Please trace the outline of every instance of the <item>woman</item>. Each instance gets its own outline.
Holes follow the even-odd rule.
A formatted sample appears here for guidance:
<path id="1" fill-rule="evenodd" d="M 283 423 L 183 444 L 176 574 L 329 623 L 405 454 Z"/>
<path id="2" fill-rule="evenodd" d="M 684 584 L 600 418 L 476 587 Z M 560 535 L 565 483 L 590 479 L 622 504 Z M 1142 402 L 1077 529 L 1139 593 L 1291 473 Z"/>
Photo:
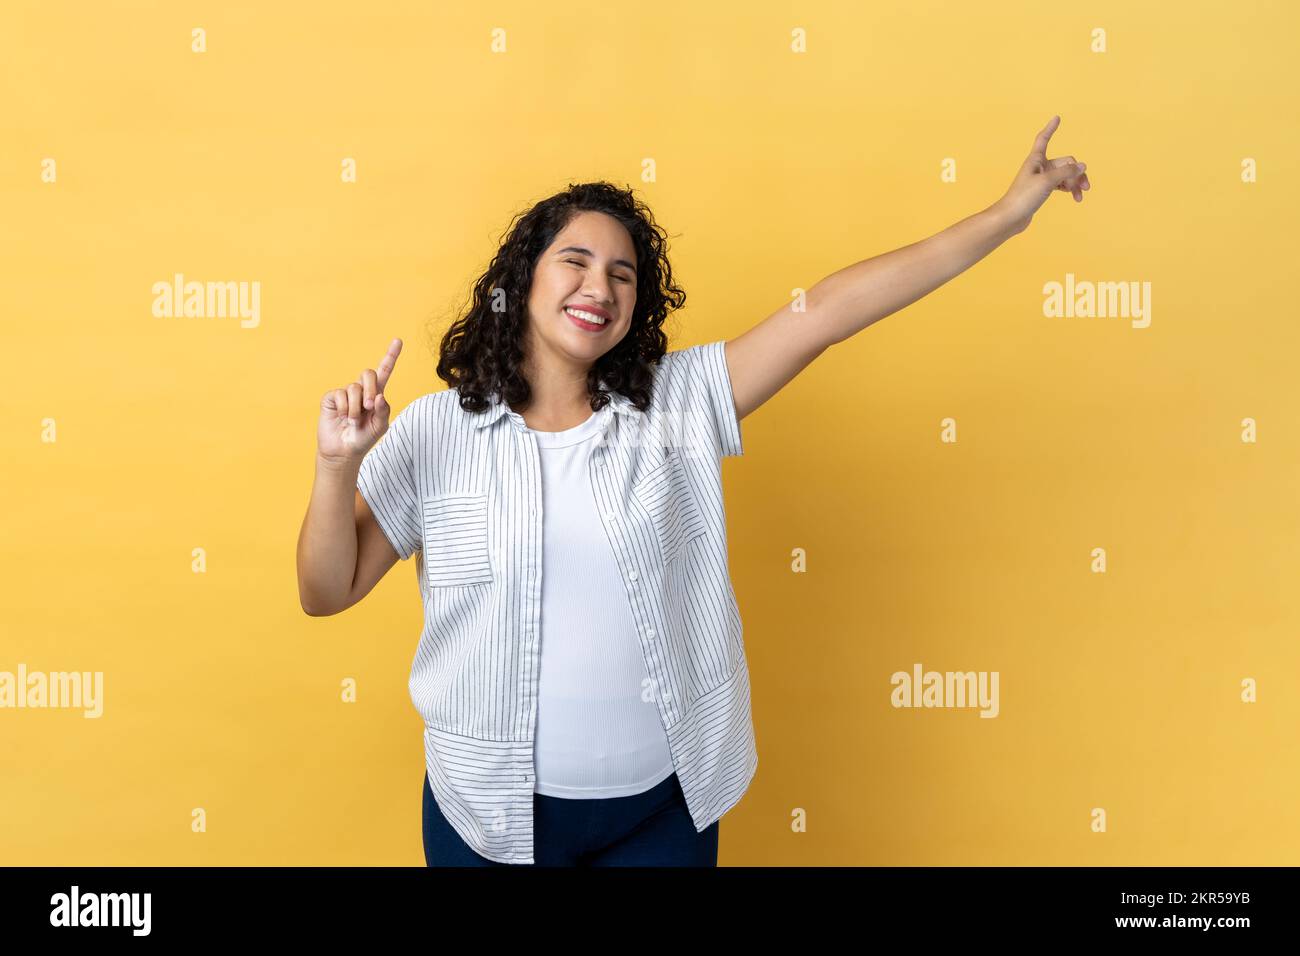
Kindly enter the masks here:
<path id="1" fill-rule="evenodd" d="M 512 228 L 475 288 L 470 309 L 443 337 L 437 373 L 451 388 L 419 397 L 391 422 L 384 392 L 402 346 L 396 339 L 378 367 L 322 397 L 315 484 L 298 547 L 300 601 L 309 615 L 335 614 L 362 599 L 399 559 L 416 557 L 425 620 L 408 687 L 424 722 L 423 825 L 426 863 L 436 865 L 716 865 L 719 819 L 741 799 L 758 765 L 741 624 L 728 569 L 720 459 L 742 454 L 739 423 L 829 347 L 930 292 L 1024 229 L 1054 188 L 1081 197 L 1091 184 L 1072 156 L 1048 161 L 1044 152 L 1060 117 L 1052 117 L 1002 199 L 932 237 L 838 271 L 810 288 L 800 311 L 787 306 L 733 340 L 668 351 L 662 321 L 686 299 L 673 282 L 663 234 L 632 194 L 604 183 L 576 185 L 532 207 Z"/>

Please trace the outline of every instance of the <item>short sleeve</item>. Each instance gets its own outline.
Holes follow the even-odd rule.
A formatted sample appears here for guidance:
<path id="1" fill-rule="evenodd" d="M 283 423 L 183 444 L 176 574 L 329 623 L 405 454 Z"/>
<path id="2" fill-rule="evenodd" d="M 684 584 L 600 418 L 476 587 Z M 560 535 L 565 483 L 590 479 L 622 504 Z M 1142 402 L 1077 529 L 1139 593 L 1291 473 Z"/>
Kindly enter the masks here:
<path id="1" fill-rule="evenodd" d="M 682 370 L 691 378 L 686 392 L 704 406 L 706 417 L 716 435 L 721 457 L 743 456 L 742 440 L 725 350 L 725 340 L 683 349 L 678 353 Z"/>
<path id="2" fill-rule="evenodd" d="M 358 474 L 357 487 L 373 513 L 379 526 L 401 559 L 406 560 L 421 547 L 423 538 L 421 512 L 415 468 L 416 460 L 416 426 L 419 410 L 417 403 L 411 403 L 390 422 L 388 430 L 363 458 Z"/>

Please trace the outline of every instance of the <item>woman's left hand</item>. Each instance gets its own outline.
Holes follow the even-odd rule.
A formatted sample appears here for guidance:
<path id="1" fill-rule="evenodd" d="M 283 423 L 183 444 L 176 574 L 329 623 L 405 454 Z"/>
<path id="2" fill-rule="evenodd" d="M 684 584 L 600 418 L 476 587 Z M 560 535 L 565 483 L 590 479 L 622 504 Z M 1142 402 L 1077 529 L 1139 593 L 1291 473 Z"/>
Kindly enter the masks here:
<path id="1" fill-rule="evenodd" d="M 1049 140 L 1059 124 L 1060 116 L 1054 116 L 1037 136 L 1032 149 L 1005 195 L 994 204 L 1006 216 L 1016 234 L 1027 228 L 1034 214 L 1054 190 L 1072 193 L 1076 202 L 1082 202 L 1082 192 L 1090 189 L 1090 183 L 1085 172 L 1086 163 L 1077 162 L 1072 155 L 1048 160 L 1045 155 Z"/>

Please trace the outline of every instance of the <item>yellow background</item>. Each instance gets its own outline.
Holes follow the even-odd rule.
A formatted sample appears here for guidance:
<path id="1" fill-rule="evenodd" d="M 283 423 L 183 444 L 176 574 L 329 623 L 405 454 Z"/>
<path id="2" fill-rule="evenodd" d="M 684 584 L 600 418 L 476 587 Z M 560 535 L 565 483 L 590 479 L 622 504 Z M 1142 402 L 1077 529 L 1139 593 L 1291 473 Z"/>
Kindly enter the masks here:
<path id="1" fill-rule="evenodd" d="M 105 716 L 58 710 L 0 710 L 0 863 L 45 865 L 420 865 L 421 724 L 406 688 L 421 621 L 413 562 L 398 565 L 363 603 L 334 618 L 309 619 L 298 606 L 294 546 L 310 492 L 319 397 L 376 364 L 393 336 L 407 342 L 389 391 L 394 409 L 439 388 L 432 344 L 489 260 L 511 216 L 571 182 L 604 178 L 633 186 L 673 237 L 672 259 L 689 303 L 669 324 L 674 348 L 734 337 L 833 270 L 933 234 L 1000 197 L 1046 120 L 1063 117 L 1048 153 L 1086 160 L 1093 187 L 1081 205 L 1054 194 L 1028 230 L 931 295 L 830 350 L 742 425 L 745 455 L 725 464 L 732 562 L 751 670 L 760 767 L 745 799 L 722 819 L 721 864 L 1296 864 L 1300 845 L 1298 590 L 1300 441 L 1296 369 L 1294 4 L 1168 4 L 708 3 L 9 3 L 0 32 L 0 305 L 3 311 L 6 540 L 1 670 L 104 671 Z M 889 676 L 918 662 L 930 670 L 999 670 L 1002 714 L 891 708 Z M 178 272 L 198 281 L 260 281 L 262 322 L 152 317 L 152 284 Z M 1042 316 L 1043 284 L 1078 279 L 1152 283 L 1152 323 Z M 340 681 L 358 680 L 358 703 L 340 703 Z M 342 158 L 356 157 L 359 182 L 340 182 Z M 1240 701 L 1244 677 L 1258 680 L 1259 702 Z M 1107 549 L 1108 573 L 1090 572 L 1094 547 Z M 808 53 L 790 52 L 792 29 L 807 30 Z M 957 420 L 958 443 L 939 442 L 945 417 Z M 939 181 L 943 158 L 957 160 L 957 183 Z M 57 184 L 39 181 L 44 158 L 57 160 Z M 792 549 L 807 549 L 808 572 L 791 572 Z M 207 53 L 191 52 L 192 28 L 207 30 Z M 1240 181 L 1244 158 L 1258 161 L 1258 183 Z M 1091 832 L 1092 808 L 1107 810 L 1107 833 Z M 1258 421 L 1258 443 L 1240 441 L 1245 417 Z M 193 808 L 207 810 L 207 832 L 190 832 Z M 206 549 L 207 573 L 191 571 L 191 549 Z M 44 418 L 57 421 L 57 443 L 40 441 Z M 493 28 L 505 29 L 507 52 L 491 52 Z M 1108 52 L 1089 50 L 1100 26 Z"/>

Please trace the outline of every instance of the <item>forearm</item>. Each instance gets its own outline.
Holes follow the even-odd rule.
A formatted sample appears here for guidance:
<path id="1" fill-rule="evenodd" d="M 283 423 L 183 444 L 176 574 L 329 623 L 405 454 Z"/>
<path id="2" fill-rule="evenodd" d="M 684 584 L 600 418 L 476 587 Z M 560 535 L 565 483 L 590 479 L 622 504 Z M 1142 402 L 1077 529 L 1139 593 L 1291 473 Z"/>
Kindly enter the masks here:
<path id="1" fill-rule="evenodd" d="M 324 460 L 317 456 L 316 473 L 308 509 L 300 533 L 297 550 L 297 568 L 301 607 L 310 614 L 327 614 L 346 603 L 355 579 L 358 548 L 355 503 L 359 462 L 337 464 Z"/>
<path id="2" fill-rule="evenodd" d="M 845 340 L 880 319 L 916 301 L 979 261 L 1018 231 L 998 205 L 994 204 L 923 240 L 851 265 L 824 278 L 807 291 L 808 310 L 826 324 L 826 339 L 833 343 Z"/>

